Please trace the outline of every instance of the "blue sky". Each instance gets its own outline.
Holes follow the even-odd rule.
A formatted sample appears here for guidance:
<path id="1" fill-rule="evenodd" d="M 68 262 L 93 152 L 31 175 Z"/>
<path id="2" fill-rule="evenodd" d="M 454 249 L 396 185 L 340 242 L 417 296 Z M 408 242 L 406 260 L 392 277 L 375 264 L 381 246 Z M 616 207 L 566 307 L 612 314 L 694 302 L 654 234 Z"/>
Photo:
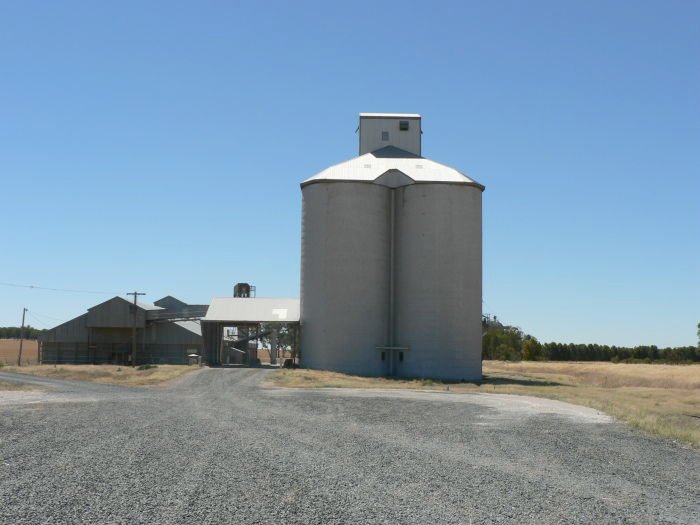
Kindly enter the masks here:
<path id="1" fill-rule="evenodd" d="M 423 153 L 457 168 L 486 185 L 484 197 L 484 309 L 546 341 L 673 345 L 695 344 L 700 305 L 700 5 L 695 2 L 347 2 L 26 2 L 0 3 L 0 216 L 3 238 L 0 254 L 0 282 L 121 293 L 138 289 L 151 301 L 170 293 L 193 304 L 230 294 L 235 281 L 255 283 L 261 296 L 298 296 L 299 288 L 300 181 L 357 153 L 357 114 L 362 111 L 417 112 L 424 116 Z M 0 325 L 18 325 L 23 305 L 30 309 L 32 325 L 44 327 L 80 314 L 110 296 L 0 286 Z"/>

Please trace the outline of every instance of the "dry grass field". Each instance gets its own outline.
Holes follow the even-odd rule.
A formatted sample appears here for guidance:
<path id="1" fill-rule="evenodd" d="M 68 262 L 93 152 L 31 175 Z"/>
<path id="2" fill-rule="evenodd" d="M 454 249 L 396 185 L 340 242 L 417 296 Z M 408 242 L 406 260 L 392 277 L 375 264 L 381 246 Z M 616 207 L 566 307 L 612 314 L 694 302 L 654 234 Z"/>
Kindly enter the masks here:
<path id="1" fill-rule="evenodd" d="M 276 386 L 304 388 L 373 388 L 439 390 L 460 393 L 500 393 L 543 397 L 591 407 L 606 413 L 639 429 L 662 437 L 681 440 L 700 448 L 700 365 L 617 364 L 605 362 L 584 363 L 570 362 L 518 362 L 484 361 L 484 381 L 480 383 L 445 383 L 429 380 L 410 380 L 360 377 L 322 371 L 304 370 L 281 370 L 275 373 L 270 384 Z"/>
<path id="2" fill-rule="evenodd" d="M 19 339 L 0 339 L 0 364 L 11 365 L 16 365 L 17 363 L 19 348 Z M 22 358 L 22 364 L 37 364 L 38 348 L 38 344 L 36 340 L 24 340 Z"/>
<path id="3" fill-rule="evenodd" d="M 132 367 L 111 365 L 36 365 L 18 367 L 14 366 L 2 367 L 3 371 L 66 379 L 95 382 L 95 383 L 116 384 L 131 386 L 155 386 L 177 378 L 187 373 L 199 369 L 199 367 L 183 365 L 160 365 L 156 368 L 141 370 Z"/>

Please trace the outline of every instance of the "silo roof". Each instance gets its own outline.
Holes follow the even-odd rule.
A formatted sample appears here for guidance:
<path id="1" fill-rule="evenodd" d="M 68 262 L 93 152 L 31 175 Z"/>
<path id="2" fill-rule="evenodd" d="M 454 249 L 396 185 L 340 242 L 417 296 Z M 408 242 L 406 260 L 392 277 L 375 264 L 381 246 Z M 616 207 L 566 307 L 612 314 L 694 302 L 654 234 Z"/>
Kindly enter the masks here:
<path id="1" fill-rule="evenodd" d="M 445 183 L 469 185 L 479 187 L 483 192 L 484 186 L 455 169 L 445 165 L 400 149 L 392 146 L 388 146 L 330 167 L 302 182 L 301 187 L 318 182 L 372 182 L 383 183 L 378 180 L 382 175 L 399 172 L 411 179 L 412 183 Z"/>

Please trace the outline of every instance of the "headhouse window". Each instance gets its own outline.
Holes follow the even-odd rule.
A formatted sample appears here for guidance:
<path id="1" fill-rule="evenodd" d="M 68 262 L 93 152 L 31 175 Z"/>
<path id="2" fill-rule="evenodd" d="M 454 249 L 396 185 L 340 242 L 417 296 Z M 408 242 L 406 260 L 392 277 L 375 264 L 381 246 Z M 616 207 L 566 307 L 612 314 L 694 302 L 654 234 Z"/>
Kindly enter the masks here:
<path id="1" fill-rule="evenodd" d="M 382 141 L 389 141 L 389 132 L 387 131 L 382 131 L 381 138 Z"/>
<path id="2" fill-rule="evenodd" d="M 401 120 L 400 122 L 399 120 L 399 127 L 400 131 L 408 131 L 409 129 L 409 121 L 405 120 Z"/>

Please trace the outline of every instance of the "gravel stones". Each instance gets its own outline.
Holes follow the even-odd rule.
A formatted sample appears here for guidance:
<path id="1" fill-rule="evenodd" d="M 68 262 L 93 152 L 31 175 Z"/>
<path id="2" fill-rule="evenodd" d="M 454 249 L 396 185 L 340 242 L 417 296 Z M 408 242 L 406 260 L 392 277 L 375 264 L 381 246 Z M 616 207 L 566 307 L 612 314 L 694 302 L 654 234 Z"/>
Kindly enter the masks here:
<path id="1" fill-rule="evenodd" d="M 541 410 L 531 404 L 521 410 L 504 397 L 495 401 L 475 395 L 435 394 L 269 389 L 257 386 L 268 371 L 248 369 L 206 369 L 187 376 L 167 389 L 139 389 L 52 380 L 42 402 L 0 404 L 0 523 L 320 523 L 538 523 L 699 523 L 700 455 L 686 446 L 646 436 L 600 416 L 553 405 Z"/>

